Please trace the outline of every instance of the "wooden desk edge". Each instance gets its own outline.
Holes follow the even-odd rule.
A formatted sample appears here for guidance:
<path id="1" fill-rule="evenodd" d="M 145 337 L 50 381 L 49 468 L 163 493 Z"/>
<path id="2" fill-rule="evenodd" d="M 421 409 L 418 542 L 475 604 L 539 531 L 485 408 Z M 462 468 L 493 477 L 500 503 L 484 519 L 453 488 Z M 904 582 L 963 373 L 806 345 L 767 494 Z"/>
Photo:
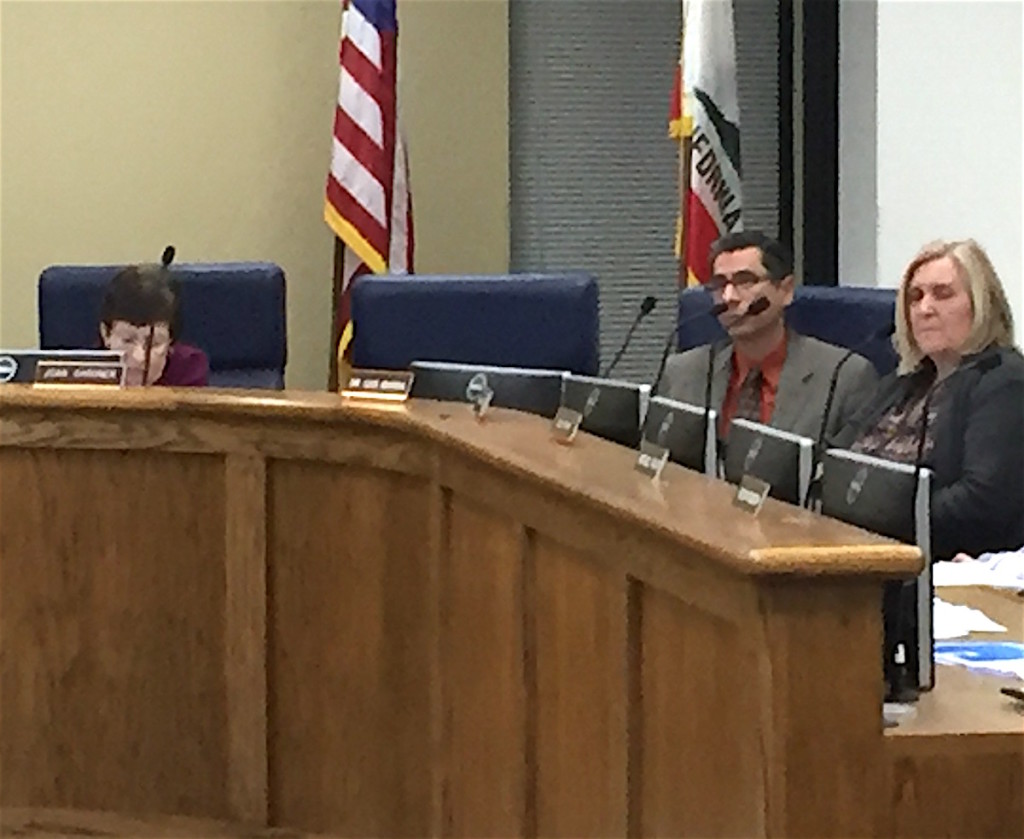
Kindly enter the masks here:
<path id="1" fill-rule="evenodd" d="M 59 410 L 87 414 L 122 411 L 144 415 L 167 414 L 208 419 L 286 420 L 327 424 L 344 421 L 410 432 L 434 444 L 446 445 L 489 464 L 529 478 L 562 493 L 579 495 L 602 511 L 655 531 L 689 549 L 695 548 L 733 570 L 752 577 L 832 576 L 864 575 L 885 578 L 908 578 L 920 572 L 923 558 L 918 548 L 885 540 L 870 544 L 773 546 L 732 553 L 690 538 L 658 519 L 581 492 L 556 472 L 537 473 L 473 440 L 460 437 L 452 427 L 439 424 L 462 405 L 430 401 L 397 404 L 361 403 L 327 392 L 152 388 L 119 390 L 106 388 L 37 389 L 23 384 L 0 387 L 0 416 L 25 411 Z M 538 418 L 505 409 L 494 409 L 502 414 Z"/>

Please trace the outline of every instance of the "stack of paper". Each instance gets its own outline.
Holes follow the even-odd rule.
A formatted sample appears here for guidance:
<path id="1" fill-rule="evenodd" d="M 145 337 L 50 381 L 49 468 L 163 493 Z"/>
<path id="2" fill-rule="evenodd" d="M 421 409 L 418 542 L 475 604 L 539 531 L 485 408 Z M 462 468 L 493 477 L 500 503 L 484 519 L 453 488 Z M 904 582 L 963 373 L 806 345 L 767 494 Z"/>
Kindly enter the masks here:
<path id="1" fill-rule="evenodd" d="M 1002 633 L 1006 631 L 1006 627 L 995 622 L 979 610 L 965 605 L 953 604 L 935 597 L 933 601 L 933 637 L 937 640 L 943 640 L 964 637 L 976 632 Z"/>
<path id="2" fill-rule="evenodd" d="M 934 587 L 969 586 L 986 586 L 998 588 L 1024 589 L 1024 554 L 1018 551 L 1013 553 L 994 554 L 987 558 L 985 554 L 981 559 L 962 562 L 936 562 L 931 569 Z"/>

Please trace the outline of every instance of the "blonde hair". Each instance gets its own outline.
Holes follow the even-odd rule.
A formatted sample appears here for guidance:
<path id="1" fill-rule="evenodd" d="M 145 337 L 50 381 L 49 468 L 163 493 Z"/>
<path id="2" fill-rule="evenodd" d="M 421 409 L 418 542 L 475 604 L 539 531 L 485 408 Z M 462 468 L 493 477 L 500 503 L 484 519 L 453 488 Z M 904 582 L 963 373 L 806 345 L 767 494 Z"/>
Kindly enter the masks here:
<path id="1" fill-rule="evenodd" d="M 971 330 L 966 341 L 959 351 L 965 355 L 979 352 L 991 346 L 1012 347 L 1014 342 L 1013 316 L 1001 282 L 985 250 L 973 238 L 953 242 L 937 241 L 923 247 L 904 271 L 897 297 L 894 344 L 900 359 L 898 373 L 903 374 L 914 371 L 925 357 L 915 341 L 909 321 L 908 291 L 910 282 L 921 267 L 936 260 L 948 257 L 953 262 L 971 300 L 973 315 Z"/>

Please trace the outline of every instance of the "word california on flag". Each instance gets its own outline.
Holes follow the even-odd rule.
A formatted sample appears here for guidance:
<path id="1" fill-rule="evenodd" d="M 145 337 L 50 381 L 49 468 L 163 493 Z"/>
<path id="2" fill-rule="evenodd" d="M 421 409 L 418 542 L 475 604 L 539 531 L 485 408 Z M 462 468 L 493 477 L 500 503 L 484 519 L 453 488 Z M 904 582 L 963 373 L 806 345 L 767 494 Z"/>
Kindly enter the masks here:
<path id="1" fill-rule="evenodd" d="M 339 366 L 345 366 L 354 333 L 351 311 L 351 290 L 358 277 L 367 273 L 407 274 L 413 270 L 413 228 L 406 153 L 397 122 L 397 0 L 341 0 L 342 18 L 339 51 L 339 91 L 335 110 L 330 171 L 327 178 L 324 219 L 336 236 L 334 275 L 334 326 L 331 363 L 331 385 L 336 387 Z"/>
<path id="2" fill-rule="evenodd" d="M 743 202 L 741 188 L 740 139 L 732 0 L 683 0 L 683 24 L 681 57 L 676 72 L 670 114 L 669 135 L 680 141 L 680 212 L 677 226 L 676 254 L 680 261 L 680 284 L 691 285 L 708 282 L 710 274 L 708 259 L 711 244 L 721 235 L 742 229 Z"/>

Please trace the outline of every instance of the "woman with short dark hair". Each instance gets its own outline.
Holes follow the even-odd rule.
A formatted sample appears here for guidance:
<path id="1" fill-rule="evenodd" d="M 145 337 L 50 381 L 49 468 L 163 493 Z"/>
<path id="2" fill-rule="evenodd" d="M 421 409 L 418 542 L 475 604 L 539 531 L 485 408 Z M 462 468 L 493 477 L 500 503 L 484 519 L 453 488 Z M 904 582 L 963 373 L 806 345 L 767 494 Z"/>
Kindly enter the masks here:
<path id="1" fill-rule="evenodd" d="M 209 364 L 205 353 L 196 347 L 176 341 L 179 319 L 178 289 L 167 268 L 173 257 L 174 249 L 170 247 L 165 250 L 161 265 L 131 265 L 120 270 L 111 280 L 105 292 L 101 309 L 100 336 L 105 347 L 123 353 L 126 367 L 126 384 L 192 387 L 208 385 Z"/>

